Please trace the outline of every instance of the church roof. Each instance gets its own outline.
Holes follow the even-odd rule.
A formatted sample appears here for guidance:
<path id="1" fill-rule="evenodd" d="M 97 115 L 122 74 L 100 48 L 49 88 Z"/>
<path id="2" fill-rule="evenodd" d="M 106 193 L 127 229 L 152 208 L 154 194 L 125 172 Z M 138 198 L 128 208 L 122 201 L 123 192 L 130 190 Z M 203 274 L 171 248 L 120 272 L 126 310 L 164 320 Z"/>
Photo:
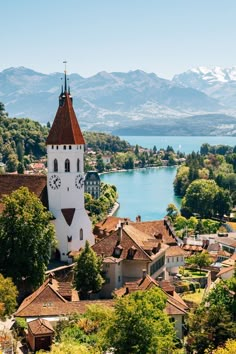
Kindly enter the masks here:
<path id="1" fill-rule="evenodd" d="M 74 111 L 71 98 L 68 92 L 64 92 L 64 101 L 62 105 L 59 105 L 54 121 L 45 144 L 50 145 L 56 145 L 71 144 L 84 145 L 85 143 L 81 130 Z"/>
<path id="2" fill-rule="evenodd" d="M 33 175 L 13 174 L 1 174 L 0 177 L 0 200 L 4 195 L 8 195 L 19 188 L 23 186 L 29 188 L 30 192 L 34 192 L 37 196 L 41 200 L 45 207 L 48 207 L 47 184 L 47 177 L 44 175 Z M 3 205 L 0 201 L 0 211 L 1 213 L 3 209 Z"/>

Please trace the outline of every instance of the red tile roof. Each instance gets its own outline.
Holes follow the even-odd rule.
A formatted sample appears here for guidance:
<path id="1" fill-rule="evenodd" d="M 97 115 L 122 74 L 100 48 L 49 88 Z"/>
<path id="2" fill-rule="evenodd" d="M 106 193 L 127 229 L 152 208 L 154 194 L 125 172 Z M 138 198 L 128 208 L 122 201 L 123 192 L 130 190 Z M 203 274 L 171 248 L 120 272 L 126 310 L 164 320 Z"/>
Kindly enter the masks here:
<path id="1" fill-rule="evenodd" d="M 161 236 L 164 243 L 167 244 L 172 245 L 176 245 L 177 243 L 175 239 L 172 235 L 170 235 L 168 227 L 165 224 L 164 220 L 154 220 L 156 221 L 136 222 L 130 223 L 132 226 L 141 231 L 147 234 L 152 235 Z"/>
<path id="2" fill-rule="evenodd" d="M 52 145 L 75 144 L 85 144 L 85 142 L 78 122 L 74 111 L 71 99 L 68 93 L 66 91 L 65 96 L 65 100 L 63 105 L 58 107 L 58 109 L 52 126 L 49 133 L 46 143 L 47 145 L 51 144 Z"/>
<path id="3" fill-rule="evenodd" d="M 31 331 L 33 335 L 40 335 L 53 334 L 54 332 L 53 328 L 49 321 L 48 321 L 44 319 L 38 319 L 31 321 L 28 323 L 28 327 L 30 331 Z"/>
<path id="4" fill-rule="evenodd" d="M 10 194 L 17 189 L 23 186 L 28 188 L 29 190 L 37 195 L 46 207 L 48 207 L 47 184 L 47 177 L 44 175 L 34 175 L 12 174 L 1 174 L 0 177 L 0 200 L 4 195 L 8 195 Z M 2 211 L 3 207 L 1 203 L 0 206 L 0 211 Z"/>
<path id="5" fill-rule="evenodd" d="M 161 243 L 154 236 L 148 235 L 141 231 L 135 228 L 130 224 L 128 225 L 124 225 L 122 231 L 122 236 L 120 236 L 120 229 L 116 230 L 111 234 L 102 239 L 94 245 L 92 247 L 95 252 L 99 255 L 104 257 L 108 257 L 115 256 L 115 249 L 120 248 L 120 256 L 117 256 L 117 258 L 137 260 L 144 260 L 151 261 L 160 255 L 160 252 L 162 252 L 168 248 L 168 246 Z M 156 252 L 152 252 L 154 248 L 157 248 Z M 130 249 L 133 255 L 130 258 Z"/>

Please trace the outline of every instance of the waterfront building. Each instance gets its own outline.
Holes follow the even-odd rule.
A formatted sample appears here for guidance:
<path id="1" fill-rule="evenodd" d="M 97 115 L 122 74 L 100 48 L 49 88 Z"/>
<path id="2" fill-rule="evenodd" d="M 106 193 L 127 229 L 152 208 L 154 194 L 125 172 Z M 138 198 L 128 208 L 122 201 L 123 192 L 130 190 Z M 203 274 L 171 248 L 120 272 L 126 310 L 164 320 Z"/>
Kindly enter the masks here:
<path id="1" fill-rule="evenodd" d="M 101 183 L 99 175 L 96 171 L 89 171 L 86 173 L 85 182 L 85 193 L 89 193 L 94 199 L 98 199 L 100 196 Z"/>

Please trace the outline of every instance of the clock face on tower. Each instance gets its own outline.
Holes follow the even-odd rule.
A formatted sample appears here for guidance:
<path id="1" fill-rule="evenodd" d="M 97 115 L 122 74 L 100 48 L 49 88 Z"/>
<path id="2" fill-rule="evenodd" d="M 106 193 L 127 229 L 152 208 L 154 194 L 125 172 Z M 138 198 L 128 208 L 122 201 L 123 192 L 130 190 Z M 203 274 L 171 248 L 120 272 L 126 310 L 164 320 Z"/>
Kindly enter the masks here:
<path id="1" fill-rule="evenodd" d="M 75 179 L 75 185 L 77 189 L 81 189 L 84 184 L 84 178 L 82 174 L 78 174 Z"/>
<path id="2" fill-rule="evenodd" d="M 49 186 L 53 189 L 55 190 L 60 188 L 61 184 L 61 180 L 60 177 L 54 174 L 54 175 L 51 176 L 49 180 Z"/>

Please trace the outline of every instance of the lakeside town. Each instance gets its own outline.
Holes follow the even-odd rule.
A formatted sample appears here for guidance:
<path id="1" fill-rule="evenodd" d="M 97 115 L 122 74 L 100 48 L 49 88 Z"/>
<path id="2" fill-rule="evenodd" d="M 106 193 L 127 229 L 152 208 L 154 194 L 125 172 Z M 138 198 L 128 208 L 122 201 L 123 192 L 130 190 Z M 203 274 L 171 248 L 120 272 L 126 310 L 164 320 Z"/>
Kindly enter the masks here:
<path id="1" fill-rule="evenodd" d="M 85 139 L 74 111 L 72 97 L 68 88 L 65 72 L 64 86 L 60 95 L 58 108 L 52 126 L 37 128 L 45 134 L 47 154 L 34 163 L 32 156 L 36 151 L 36 157 L 45 151 L 44 142 L 37 134 L 36 144 L 30 138 L 24 139 L 22 132 L 10 129 L 11 124 L 16 124 L 15 119 L 8 118 L 2 103 L 0 120 L 2 129 L 8 127 L 8 134 L 3 130 L 1 145 L 2 157 L 0 180 L 1 211 L 0 220 L 0 314 L 2 319 L 0 330 L 0 353 L 42 353 L 46 351 L 54 353 L 176 353 L 222 353 L 223 348 L 233 351 L 236 345 L 235 306 L 235 292 L 236 216 L 234 207 L 236 203 L 236 147 L 203 145 L 200 152 L 186 155 L 174 152 L 171 146 L 162 150 L 133 147 L 115 137 L 115 149 L 103 148 L 88 147 L 85 154 Z M 166 216 L 163 220 L 142 221 L 142 215 L 137 215 L 136 220 L 130 220 L 129 215 L 118 217 L 111 215 L 118 196 L 117 188 L 100 182 L 99 172 L 168 165 L 179 165 L 174 183 L 175 193 L 183 198 L 180 212 L 173 203 L 166 206 Z M 100 147 L 105 135 L 98 135 Z M 23 124 L 35 124 L 28 119 Z M 30 154 L 25 154 L 31 143 Z"/>

